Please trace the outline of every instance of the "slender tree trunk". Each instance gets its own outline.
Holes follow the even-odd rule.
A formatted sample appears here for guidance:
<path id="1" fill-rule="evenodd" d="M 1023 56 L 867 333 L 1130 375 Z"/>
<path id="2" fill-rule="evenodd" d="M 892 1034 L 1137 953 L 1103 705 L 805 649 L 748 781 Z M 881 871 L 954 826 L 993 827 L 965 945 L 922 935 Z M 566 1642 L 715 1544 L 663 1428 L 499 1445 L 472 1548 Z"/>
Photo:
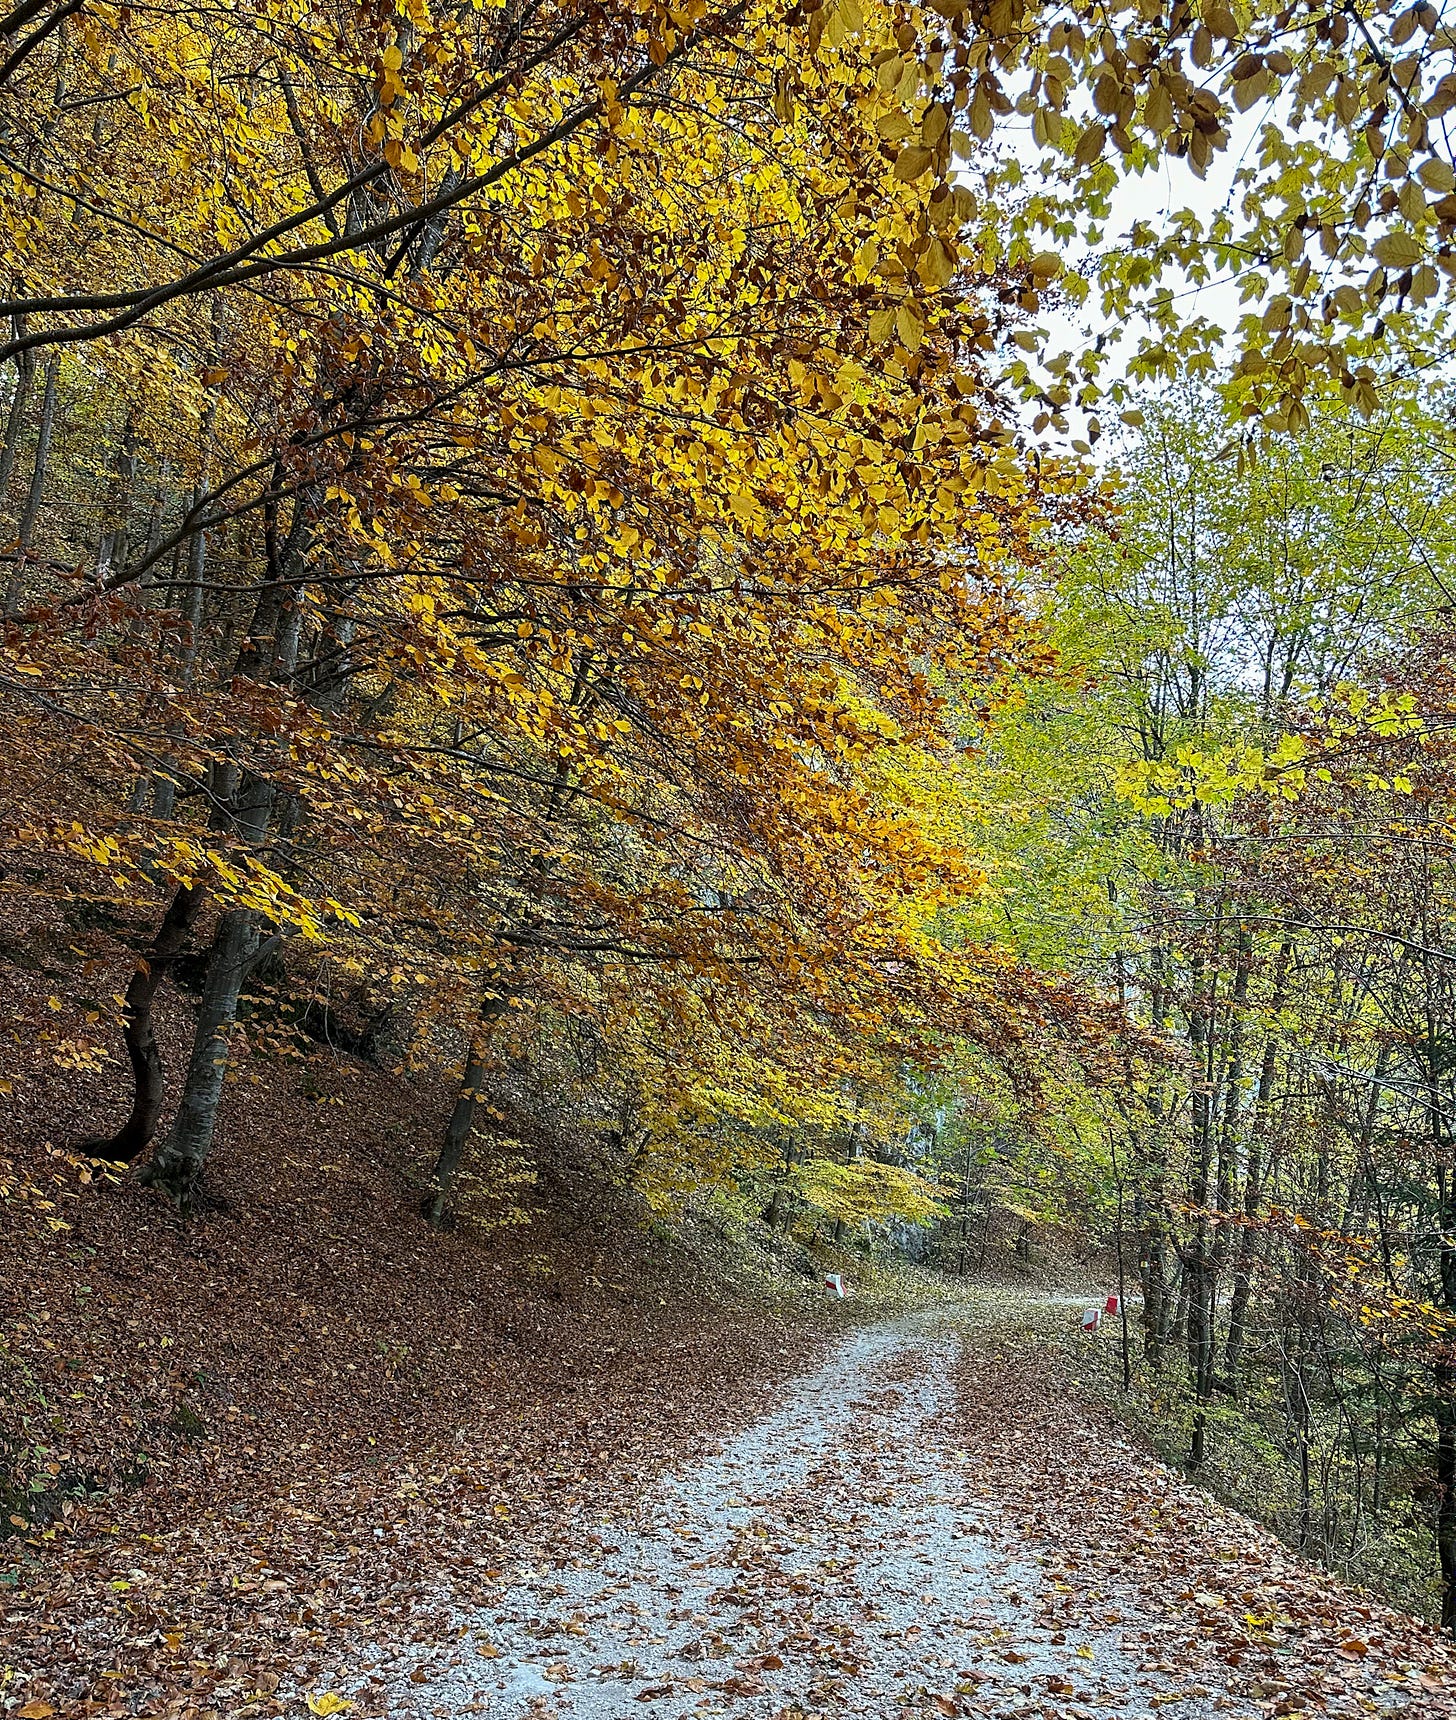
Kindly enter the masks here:
<path id="1" fill-rule="evenodd" d="M 191 687 L 195 676 L 202 628 L 204 589 L 207 555 L 207 534 L 199 529 L 188 542 L 187 582 L 182 597 L 183 632 L 181 640 L 179 682 L 183 688 Z M 168 774 L 157 777 L 154 794 L 154 814 L 160 818 L 170 818 L 175 809 L 178 784 L 174 775 Z M 201 486 L 193 494 L 193 507 L 198 502 Z"/>
<path id="2" fill-rule="evenodd" d="M 1195 1400 L 1189 1458 L 1190 1465 L 1198 1468 L 1206 1457 L 1206 1410 L 1211 1390 L 1213 1334 L 1213 1270 L 1208 1209 L 1213 1162 L 1213 1125 L 1215 1106 L 1212 1084 L 1213 1033 L 1212 1010 L 1202 992 L 1204 965 L 1200 957 L 1192 965 L 1192 999 L 1190 1004 L 1189 1041 L 1195 1065 L 1195 1085 L 1192 1097 L 1193 1123 L 1193 1162 L 1190 1180 L 1190 1200 L 1195 1212 L 1192 1237 L 1183 1251 L 1184 1279 L 1187 1292 L 1187 1347 L 1189 1371 Z"/>
<path id="3" fill-rule="evenodd" d="M 107 494 L 104 512 L 104 529 L 99 546 L 94 579 L 98 587 L 104 585 L 116 567 L 125 565 L 129 546 L 132 497 L 138 461 L 135 419 L 129 416 L 124 427 L 121 450 Z"/>
<path id="4" fill-rule="evenodd" d="M 505 1011 L 507 1000 L 488 999 L 482 1007 L 482 1029 L 472 1041 L 457 1096 L 433 1170 L 431 1189 L 422 1204 L 422 1214 L 434 1229 L 442 1228 L 445 1222 L 447 1202 L 471 1138 L 477 1109 L 484 1091 L 488 1060 L 488 1024 Z"/>
<path id="5" fill-rule="evenodd" d="M 23 432 L 25 416 L 28 409 L 35 368 L 34 349 L 27 349 L 18 356 L 15 389 L 7 416 L 3 443 L 0 447 L 0 508 L 4 504 Z M 25 331 L 25 318 L 14 318 L 16 338 L 22 337 Z"/>
<path id="6" fill-rule="evenodd" d="M 1441 1627 L 1456 1636 L 1456 1367 L 1448 1350 L 1433 1370 L 1434 1411 L 1437 1433 L 1437 1507 L 1435 1533 L 1441 1580 Z M 1437 1171 L 1441 1226 L 1440 1265 L 1441 1301 L 1447 1313 L 1456 1312 L 1456 1173 L 1442 1164 Z M 1441 1125 L 1440 1090 L 1433 1072 L 1432 1132 L 1437 1150 L 1445 1133 Z"/>
<path id="7" fill-rule="evenodd" d="M 54 420 L 58 358 L 52 357 L 46 367 L 43 399 L 36 451 L 31 481 L 19 524 L 15 561 L 5 595 L 5 615 L 13 615 L 19 606 L 25 584 L 25 575 L 35 528 L 44 492 Z"/>
<path id="8" fill-rule="evenodd" d="M 259 949 L 259 912 L 252 908 L 232 906 L 220 914 L 211 945 L 191 1056 L 173 1129 L 141 1174 L 142 1183 L 165 1190 L 185 1215 L 190 1211 L 202 1170 L 213 1141 L 219 1104 L 230 1057 L 230 1043 L 243 984 Z M 237 793 L 235 832 L 242 841 L 253 845 L 262 839 L 271 812 L 272 790 L 264 780 L 249 775 L 240 780 Z"/>
<path id="9" fill-rule="evenodd" d="M 1161 1213 L 1148 1220 L 1142 1238 L 1139 1256 L 1139 1273 L 1143 1295 L 1143 1339 L 1145 1356 L 1154 1367 L 1158 1364 L 1169 1327 L 1169 1300 L 1167 1277 L 1167 1250 Z"/>
<path id="10" fill-rule="evenodd" d="M 1435 1531 L 1441 1582 L 1441 1624 L 1443 1629 L 1456 1636 L 1456 1367 L 1443 1362 L 1434 1369 L 1435 1402 L 1434 1413 L 1437 1430 L 1437 1511 Z"/>
<path id="11" fill-rule="evenodd" d="M 1175 1269 L 1175 1288 L 1172 1297 L 1173 1317 L 1169 1332 L 1169 1344 L 1176 1349 L 1185 1343 L 1188 1319 L 1189 1287 L 1189 1275 L 1180 1256 Z"/>
<path id="12" fill-rule="evenodd" d="M 437 1229 L 443 1224 L 448 1196 L 469 1141 L 484 1075 L 487 1034 L 483 1031 L 474 1038 L 460 1088 L 435 1165 L 431 1193 L 422 1205 L 423 1216 Z M 349 675 L 349 652 L 353 636 L 352 620 L 344 611 L 336 611 L 324 628 L 314 683 L 314 698 L 320 709 L 331 709 Z M 555 825 L 573 792 L 570 771 L 564 761 L 558 760 L 542 815 L 547 829 Z M 483 1030 L 509 1009 L 512 992 L 519 995 L 522 977 L 513 959 L 510 980 L 481 1001 L 480 1019 Z M 590 708 L 593 655 L 588 651 L 579 662 L 568 701 L 569 708 L 580 711 Z M 545 857 L 538 853 L 522 883 L 539 909 L 547 878 Z"/>
<path id="13" fill-rule="evenodd" d="M 969 1262 L 970 1202 L 972 1176 L 973 1154 L 972 1143 L 968 1137 L 965 1149 L 965 1159 L 961 1195 L 961 1210 L 959 1226 L 958 1272 L 962 1277 L 967 1274 Z"/>
<path id="14" fill-rule="evenodd" d="M 787 1175 L 795 1160 L 794 1144 L 792 1135 L 785 1133 L 779 1173 L 767 1204 L 761 1215 L 762 1221 L 770 1230 L 778 1229 L 782 1220 L 787 1223 Z"/>
<path id="15" fill-rule="evenodd" d="M 1124 1392 L 1131 1390 L 1132 1376 L 1130 1334 L 1126 1297 L 1125 1240 L 1125 1195 L 1124 1182 L 1114 1138 L 1108 1137 L 1117 1189 L 1117 1216 L 1116 1249 L 1118 1293 L 1118 1310 L 1120 1322 L 1122 1384 Z"/>
<path id="16" fill-rule="evenodd" d="M 133 1079 L 133 1098 L 128 1118 L 110 1138 L 88 1144 L 88 1151 L 118 1163 L 128 1163 L 152 1142 L 160 1119 L 166 1079 L 153 1025 L 154 1004 L 159 988 L 188 941 L 204 895 L 199 887 L 177 887 L 145 957 L 138 960 L 126 992 L 124 1003 L 124 1037 Z"/>
<path id="17" fill-rule="evenodd" d="M 1138 1268 L 1143 1297 L 1142 1319 L 1145 1357 L 1153 1366 L 1159 1365 L 1164 1345 L 1168 1342 L 1172 1321 L 1172 1302 L 1168 1278 L 1168 1221 L 1166 1207 L 1166 1161 L 1158 1146 L 1167 1126 L 1167 1105 L 1161 1086 L 1154 1082 L 1145 1100 L 1152 1121 L 1148 1152 L 1134 1151 L 1134 1203 L 1139 1222 L 1138 1241 Z M 1165 951 L 1157 944 L 1149 951 L 1149 1005 L 1151 1020 L 1166 1031 L 1168 1006 Z M 1139 1131 L 1134 1141 L 1143 1139 Z"/>
<path id="18" fill-rule="evenodd" d="M 187 542 L 187 579 L 181 601 L 183 628 L 181 642 L 179 684 L 190 689 L 194 679 L 200 645 L 205 602 L 204 586 L 208 551 L 207 533 L 197 528 Z M 203 413 L 200 429 L 202 453 L 200 471 L 192 492 L 189 512 L 198 509 L 208 494 L 217 407 L 216 395 L 210 395 Z M 153 798 L 156 816 L 168 819 L 174 811 L 178 784 L 172 775 L 158 777 Z M 223 304 L 221 295 L 212 295 L 212 360 L 217 363 L 222 354 Z"/>
<path id="19" fill-rule="evenodd" d="M 1243 1212 L 1245 1221 L 1235 1258 L 1229 1322 L 1225 1350 L 1225 1372 L 1232 1390 L 1238 1392 L 1238 1376 L 1249 1323 L 1248 1315 L 1255 1267 L 1258 1259 L 1257 1219 L 1263 1196 L 1264 1149 L 1269 1127 L 1270 1108 L 1278 1065 L 1278 1040 L 1272 1028 L 1265 1039 L 1253 1112 L 1244 1182 Z M 1284 1001 L 1285 983 L 1292 944 L 1287 940 L 1280 946 L 1269 1008 L 1270 1017 L 1276 1019 Z"/>

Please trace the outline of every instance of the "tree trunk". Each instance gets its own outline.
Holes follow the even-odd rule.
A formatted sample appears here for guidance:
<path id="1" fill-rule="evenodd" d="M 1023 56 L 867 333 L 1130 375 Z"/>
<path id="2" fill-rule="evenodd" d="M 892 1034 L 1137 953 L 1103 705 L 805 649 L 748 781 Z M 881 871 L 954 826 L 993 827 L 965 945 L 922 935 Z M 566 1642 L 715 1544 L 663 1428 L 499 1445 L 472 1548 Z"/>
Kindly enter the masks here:
<path id="1" fill-rule="evenodd" d="M 1451 1361 L 1448 1357 L 1438 1362 L 1433 1371 L 1435 1399 L 1434 1411 L 1437 1433 L 1437 1506 L 1435 1534 L 1441 1579 L 1441 1628 L 1456 1636 L 1456 1365 Z M 1439 1264 L 1442 1307 L 1449 1313 L 1456 1312 L 1456 1201 L 1456 1176 L 1443 1164 L 1437 1170 L 1441 1232 Z M 1433 1091 L 1432 1122 L 1433 1146 L 1440 1150 L 1444 1133 L 1441 1123 L 1440 1092 L 1434 1070 L 1430 1078 Z"/>
<path id="2" fill-rule="evenodd" d="M 260 915 L 257 909 L 234 906 L 221 912 L 210 949 L 192 1051 L 176 1118 L 167 1138 L 139 1177 L 144 1185 L 161 1188 L 172 1198 L 184 1216 L 189 1215 L 203 1167 L 211 1147 L 230 1054 L 230 1043 L 242 987 L 260 951 Z M 256 845 L 266 833 L 274 801 L 271 783 L 226 765 L 219 770 L 222 788 L 232 786 L 232 794 L 218 793 L 219 803 L 231 806 L 235 833 L 245 844 Z"/>
<path id="3" fill-rule="evenodd" d="M 793 1136 L 785 1134 L 780 1170 L 767 1204 L 761 1215 L 761 1220 L 771 1231 L 779 1228 L 782 1219 L 786 1226 L 788 1219 L 788 1199 L 787 1180 L 788 1172 L 795 1160 Z"/>
<path id="4" fill-rule="evenodd" d="M 1142 1236 L 1139 1254 L 1139 1269 L 1143 1298 L 1142 1318 L 1144 1353 L 1148 1362 L 1157 1367 L 1169 1325 L 1169 1298 L 1167 1278 L 1167 1253 L 1162 1217 L 1160 1213 L 1150 1220 Z"/>
<path id="5" fill-rule="evenodd" d="M 456 1101 L 451 1114 L 433 1172 L 431 1191 L 422 1204 L 422 1214 L 434 1229 L 443 1228 L 445 1221 L 447 1200 L 461 1164 L 472 1133 L 476 1110 L 483 1090 L 486 1067 L 486 1039 L 481 1035 L 472 1042 Z"/>
<path id="6" fill-rule="evenodd" d="M 1257 1218 L 1263 1199 L 1264 1149 L 1269 1130 L 1270 1109 L 1278 1063 L 1279 1040 L 1272 1028 L 1266 1036 L 1253 1111 L 1244 1182 L 1243 1213 L 1246 1221 L 1239 1238 L 1225 1350 L 1225 1371 L 1232 1390 L 1237 1393 L 1239 1369 L 1248 1329 L 1248 1316 L 1254 1272 L 1258 1261 Z M 1276 1020 L 1284 1002 L 1287 971 L 1293 945 L 1286 939 L 1280 947 L 1268 1010 L 1271 1021 Z"/>
<path id="7" fill-rule="evenodd" d="M 1434 1412 L 1437 1429 L 1437 1508 L 1435 1532 L 1441 1580 L 1441 1624 L 1443 1629 L 1456 1636 L 1456 1367 L 1447 1363 L 1437 1365 L 1434 1372 L 1436 1398 Z"/>
<path id="8" fill-rule="evenodd" d="M 502 994 L 483 998 L 480 1011 L 480 1027 L 471 1043 L 459 1090 L 434 1167 L 430 1192 L 422 1203 L 421 1212 L 434 1229 L 442 1228 L 445 1222 L 447 1201 L 470 1141 L 477 1107 L 483 1094 L 487 1067 L 490 1025 L 509 1010 L 509 996 Z"/>
<path id="9" fill-rule="evenodd" d="M 230 1056 L 230 1040 L 242 986 L 259 944 L 257 910 L 233 906 L 220 915 L 210 951 L 193 1050 L 176 1119 L 166 1140 L 140 1175 L 143 1184 L 164 1190 L 185 1217 L 191 1213 L 199 1180 L 215 1134 L 218 1109 Z"/>
<path id="10" fill-rule="evenodd" d="M 6 589 L 4 609 L 6 615 L 14 614 L 19 605 L 24 589 L 26 568 L 35 526 L 44 492 L 54 419 L 58 358 L 52 357 L 46 368 L 46 377 L 36 451 L 30 486 L 20 520 L 14 566 Z"/>
<path id="11" fill-rule="evenodd" d="M 104 529 L 98 549 L 94 579 L 98 587 L 104 586 L 116 568 L 125 566 L 129 547 L 132 498 L 138 462 L 135 420 L 129 415 L 123 430 L 121 450 L 107 492 L 104 510 Z"/>
<path id="12" fill-rule="evenodd" d="M 111 1137 L 87 1144 L 89 1153 L 119 1163 L 128 1163 L 153 1141 L 160 1118 L 165 1086 L 164 1070 L 153 1026 L 154 1001 L 162 982 L 187 943 L 204 895 L 198 886 L 176 888 L 146 956 L 139 959 L 126 991 L 124 1007 L 124 1037 L 134 1083 L 132 1106 L 127 1119 Z"/>
<path id="13" fill-rule="evenodd" d="M 3 443 L 0 447 L 0 507 L 4 504 L 21 438 L 35 370 L 34 349 L 26 349 L 17 357 L 17 373 L 15 390 L 7 417 Z M 24 317 L 15 319 L 15 332 L 17 337 L 23 336 L 25 321 Z"/>
<path id="14" fill-rule="evenodd" d="M 258 951 L 260 915 L 256 909 L 234 906 L 221 912 L 210 949 L 193 1048 L 173 1129 L 139 1178 L 146 1185 L 164 1189 L 185 1216 L 190 1212 L 201 1172 L 212 1143 L 230 1051 L 230 1041 L 242 987 Z M 233 765 L 221 765 L 215 773 L 215 802 L 228 811 L 236 838 L 249 846 L 259 843 L 267 829 L 274 801 L 272 784 Z"/>
<path id="15" fill-rule="evenodd" d="M 1213 1077 L 1215 1039 L 1212 1001 L 1202 993 L 1204 963 L 1200 956 L 1192 962 L 1192 992 L 1188 1037 L 1194 1063 L 1193 1118 L 1193 1161 L 1190 1173 L 1190 1202 L 1195 1214 L 1192 1237 L 1182 1252 L 1187 1301 L 1187 1349 L 1189 1370 L 1195 1401 L 1189 1462 L 1196 1469 L 1206 1456 L 1206 1407 L 1210 1398 L 1213 1367 L 1215 1271 L 1208 1209 L 1213 1169 L 1213 1126 L 1216 1108 Z M 1215 971 L 1210 993 L 1217 982 Z"/>

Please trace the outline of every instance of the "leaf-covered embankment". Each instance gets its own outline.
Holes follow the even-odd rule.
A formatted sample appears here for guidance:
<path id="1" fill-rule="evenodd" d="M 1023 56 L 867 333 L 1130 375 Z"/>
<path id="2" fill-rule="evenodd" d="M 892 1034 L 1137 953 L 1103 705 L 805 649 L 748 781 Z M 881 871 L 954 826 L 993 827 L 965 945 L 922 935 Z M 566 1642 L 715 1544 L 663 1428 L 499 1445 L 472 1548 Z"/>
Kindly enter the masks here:
<path id="1" fill-rule="evenodd" d="M 1 1162 L 8 1197 L 0 1249 L 0 1403 L 9 1517 L 1 1598 L 5 1706 L 38 1715 L 249 1715 L 282 1712 L 278 1682 L 309 1685 L 353 1652 L 349 1640 L 405 1640 L 427 1624 L 440 1587 L 490 1586 L 493 1567 L 563 1521 L 753 1412 L 820 1344 L 823 1313 L 784 1298 L 750 1299 L 705 1250 L 696 1257 L 637 1228 L 601 1186 L 560 1161 L 528 1224 L 489 1235 L 427 1230 L 408 1171 L 425 1163 L 435 1098 L 348 1060 L 316 1060 L 299 1094 L 279 1082 L 238 1091 L 236 1121 L 217 1152 L 213 1207 L 181 1229 L 164 1203 L 129 1184 L 96 1183 L 84 1163 L 48 1147 Z M 343 1082 L 373 1120 L 367 1135 L 333 1099 Z"/>

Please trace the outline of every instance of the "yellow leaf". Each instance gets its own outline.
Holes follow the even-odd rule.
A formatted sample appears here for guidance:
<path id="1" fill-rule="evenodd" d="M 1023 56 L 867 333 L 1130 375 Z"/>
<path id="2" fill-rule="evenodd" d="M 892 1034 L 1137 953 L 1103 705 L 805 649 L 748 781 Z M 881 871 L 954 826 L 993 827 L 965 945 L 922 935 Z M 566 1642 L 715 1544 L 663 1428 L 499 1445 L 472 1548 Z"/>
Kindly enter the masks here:
<path id="1" fill-rule="evenodd" d="M 896 309 L 895 315 L 896 329 L 904 346 L 911 352 L 918 351 L 923 341 L 923 327 L 912 304 L 908 301 L 902 301 Z"/>
<path id="2" fill-rule="evenodd" d="M 46 1720 L 57 1713 L 56 1708 L 44 1700 L 35 1700 L 28 1703 L 18 1711 L 21 1720 Z"/>
<path id="3" fill-rule="evenodd" d="M 919 177 L 928 170 L 932 163 L 933 155 L 931 150 L 919 145 L 912 145 L 902 150 L 897 157 L 894 170 L 895 178 L 903 182 L 909 182 Z"/>
<path id="4" fill-rule="evenodd" d="M 333 1691 L 325 1691 L 319 1694 L 307 1693 L 307 1706 L 314 1715 L 324 1717 L 346 1712 L 354 1708 L 354 1703 Z"/>
<path id="5" fill-rule="evenodd" d="M 955 259 L 946 242 L 937 235 L 932 237 L 917 267 L 918 276 L 927 289 L 938 292 L 948 285 L 953 276 Z"/>

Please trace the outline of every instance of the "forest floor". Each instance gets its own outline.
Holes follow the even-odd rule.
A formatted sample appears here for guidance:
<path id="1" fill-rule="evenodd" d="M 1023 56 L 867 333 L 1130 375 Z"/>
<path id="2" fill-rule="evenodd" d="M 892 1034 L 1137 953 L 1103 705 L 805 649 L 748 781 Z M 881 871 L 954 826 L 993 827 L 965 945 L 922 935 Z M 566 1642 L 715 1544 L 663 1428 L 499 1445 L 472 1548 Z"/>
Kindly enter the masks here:
<path id="1" fill-rule="evenodd" d="M 747 1247 L 707 1222 L 669 1233 L 560 1141 L 506 1138 L 485 1173 L 508 1185 L 518 1153 L 536 1164 L 536 1182 L 512 1190 L 521 1221 L 500 1226 L 499 1200 L 442 1234 L 423 1224 L 418 1207 L 437 1131 L 452 1099 L 447 1085 L 397 1077 L 343 1056 L 316 1054 L 284 1071 L 259 1058 L 231 1090 L 200 1213 L 188 1224 L 131 1178 L 104 1176 L 73 1145 L 115 1106 L 115 1075 L 43 1070 L 18 1088 L 0 1131 L 0 1717 L 207 1720 L 308 1714 L 305 1696 L 352 1662 L 358 1641 L 434 1640 L 446 1607 L 494 1592 L 502 1567 L 582 1510 L 607 1509 L 668 1465 L 691 1461 L 706 1436 L 749 1423 L 845 1326 L 785 1252 Z M 185 1019 L 167 1020 L 169 1067 L 181 1064 Z"/>

